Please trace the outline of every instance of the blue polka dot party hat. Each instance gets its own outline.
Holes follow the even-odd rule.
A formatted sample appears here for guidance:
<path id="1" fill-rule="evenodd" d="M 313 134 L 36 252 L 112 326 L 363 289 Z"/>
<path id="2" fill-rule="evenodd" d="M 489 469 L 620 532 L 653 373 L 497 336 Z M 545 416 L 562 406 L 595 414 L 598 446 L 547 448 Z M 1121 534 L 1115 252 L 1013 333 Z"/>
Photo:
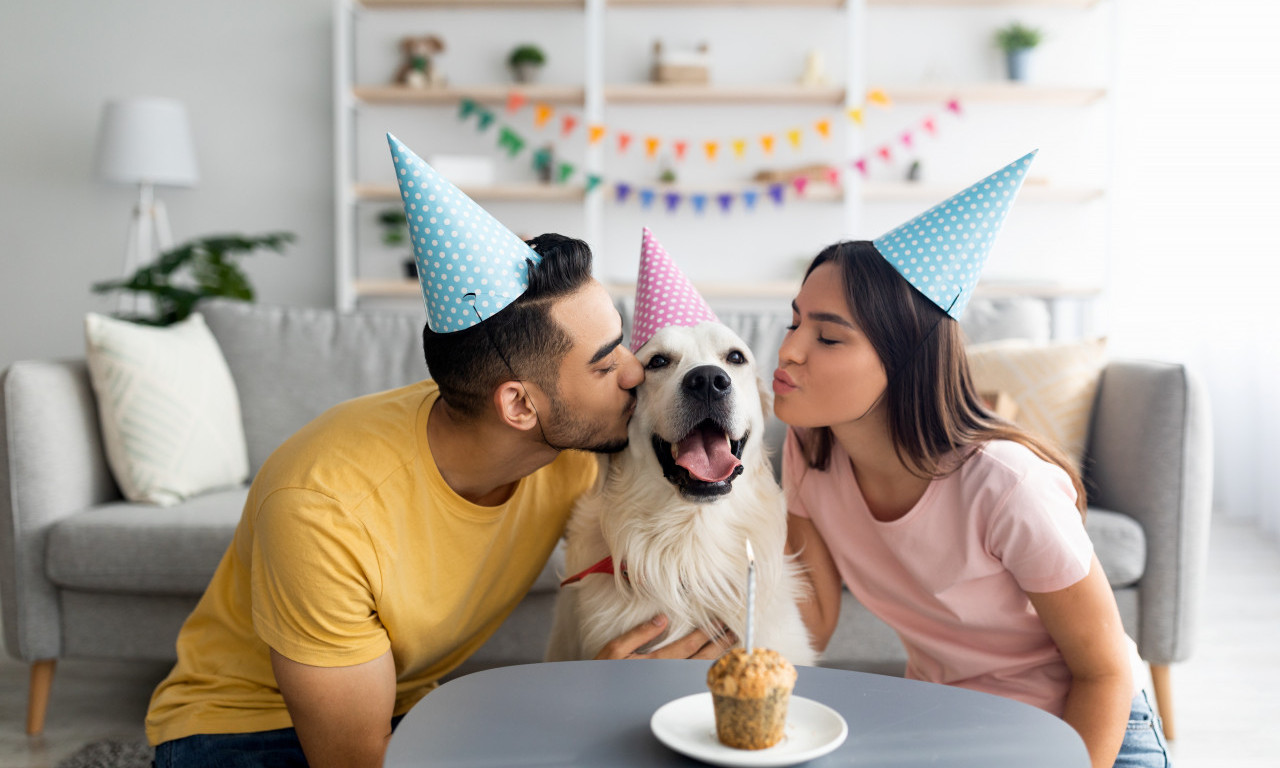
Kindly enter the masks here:
<path id="1" fill-rule="evenodd" d="M 429 328 L 439 334 L 471 328 L 509 305 L 527 290 L 529 268 L 542 260 L 539 254 L 441 175 L 390 133 L 386 134 L 389 143 L 413 245 Z"/>
<path id="2" fill-rule="evenodd" d="M 877 250 L 910 284 L 958 321 L 967 306 L 993 244 L 1020 188 L 1036 150 L 1026 155 L 873 241 Z"/>

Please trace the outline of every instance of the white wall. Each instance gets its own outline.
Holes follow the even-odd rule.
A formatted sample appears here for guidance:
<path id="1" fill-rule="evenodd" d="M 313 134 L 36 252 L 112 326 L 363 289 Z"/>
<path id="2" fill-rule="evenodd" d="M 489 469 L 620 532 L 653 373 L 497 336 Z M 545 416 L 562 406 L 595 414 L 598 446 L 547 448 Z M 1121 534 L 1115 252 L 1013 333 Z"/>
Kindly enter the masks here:
<path id="1" fill-rule="evenodd" d="M 0 370 L 19 358 L 83 355 L 82 317 L 87 310 L 112 310 L 111 300 L 90 293 L 91 282 L 120 276 L 128 217 L 136 191 L 100 184 L 92 176 L 94 143 L 102 103 L 115 97 L 164 95 L 185 101 L 193 126 L 202 181 L 191 190 L 159 190 L 167 205 L 175 241 L 222 232 L 294 231 L 299 239 L 284 257 L 266 252 L 244 262 L 263 302 L 298 305 L 332 304 L 332 227 L 331 4 L 325 0 L 223 0 L 215 3 L 190 0 L 60 0 L 56 2 L 5 2 L 0 5 L 0 92 L 4 116 L 0 120 Z"/>

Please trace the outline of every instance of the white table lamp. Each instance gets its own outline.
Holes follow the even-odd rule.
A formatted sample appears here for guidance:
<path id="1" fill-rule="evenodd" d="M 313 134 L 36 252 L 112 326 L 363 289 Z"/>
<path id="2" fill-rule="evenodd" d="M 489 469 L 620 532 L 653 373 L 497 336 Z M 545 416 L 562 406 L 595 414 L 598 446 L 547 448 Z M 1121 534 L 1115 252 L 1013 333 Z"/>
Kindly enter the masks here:
<path id="1" fill-rule="evenodd" d="M 191 187 L 199 180 L 192 137 L 185 107 L 178 100 L 158 98 L 133 98 L 108 102 L 103 109 L 97 145 L 97 174 L 100 179 L 113 183 L 138 185 L 138 198 L 131 219 L 125 255 L 124 276 L 129 277 L 137 267 L 151 258 L 153 251 L 152 233 L 156 236 L 153 245 L 163 252 L 172 246 L 167 216 L 162 203 L 154 197 L 154 186 Z"/>

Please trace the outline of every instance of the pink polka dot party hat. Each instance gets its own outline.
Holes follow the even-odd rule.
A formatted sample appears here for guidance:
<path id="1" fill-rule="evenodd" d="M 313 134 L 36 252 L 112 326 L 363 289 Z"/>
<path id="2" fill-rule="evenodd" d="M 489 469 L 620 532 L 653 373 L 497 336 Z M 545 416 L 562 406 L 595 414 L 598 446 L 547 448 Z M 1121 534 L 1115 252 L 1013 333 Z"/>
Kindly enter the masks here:
<path id="1" fill-rule="evenodd" d="M 717 317 L 693 285 L 674 262 L 647 226 L 643 231 L 640 266 L 637 281 L 631 349 L 636 352 L 658 331 L 669 326 L 693 327 L 705 322 L 719 322 Z"/>
<path id="2" fill-rule="evenodd" d="M 877 250 L 912 286 L 955 319 L 959 319 L 967 306 L 998 234 L 1024 181 L 1027 170 L 1037 152 L 1032 151 L 873 241 Z"/>
<path id="3" fill-rule="evenodd" d="M 540 255 L 391 134 L 387 134 L 410 234 L 429 327 L 439 334 L 471 328 L 509 305 L 527 290 L 529 267 L 540 262 Z"/>

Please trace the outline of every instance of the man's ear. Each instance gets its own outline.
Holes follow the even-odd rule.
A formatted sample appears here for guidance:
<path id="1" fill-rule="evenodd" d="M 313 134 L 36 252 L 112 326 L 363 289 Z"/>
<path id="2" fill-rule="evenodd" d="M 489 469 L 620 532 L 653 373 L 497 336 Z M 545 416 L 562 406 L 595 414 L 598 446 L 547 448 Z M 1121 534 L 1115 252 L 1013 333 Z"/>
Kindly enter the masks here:
<path id="1" fill-rule="evenodd" d="M 512 380 L 501 383 L 496 389 L 493 396 L 495 408 L 501 422 L 513 428 L 524 431 L 530 430 L 537 426 L 538 415 L 527 387 L 522 382 Z"/>

